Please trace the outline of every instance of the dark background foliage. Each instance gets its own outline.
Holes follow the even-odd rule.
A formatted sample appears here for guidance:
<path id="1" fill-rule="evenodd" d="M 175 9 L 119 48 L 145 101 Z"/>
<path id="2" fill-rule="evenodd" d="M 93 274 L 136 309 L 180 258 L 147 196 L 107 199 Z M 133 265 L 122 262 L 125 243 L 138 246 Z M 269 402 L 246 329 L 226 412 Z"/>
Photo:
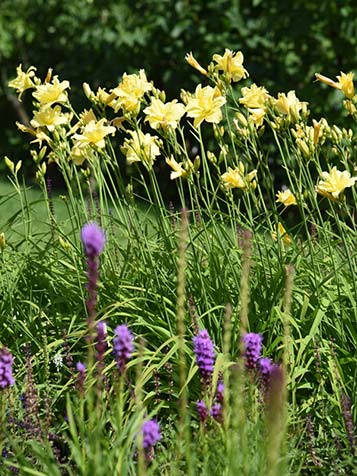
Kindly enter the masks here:
<path id="1" fill-rule="evenodd" d="M 72 102 L 78 106 L 87 104 L 80 85 L 85 81 L 95 88 L 99 86 L 114 87 L 123 72 L 134 72 L 143 67 L 158 87 L 166 90 L 168 98 L 178 97 L 181 88 L 192 90 L 201 77 L 184 62 L 184 55 L 191 50 L 203 65 L 209 64 L 213 53 L 223 53 L 225 47 L 235 50 L 242 50 L 245 56 L 245 64 L 253 81 L 265 86 L 271 94 L 294 89 L 301 100 L 308 100 L 317 119 L 322 115 L 340 123 L 341 100 L 335 91 L 314 83 L 314 73 L 319 72 L 334 78 L 341 70 L 347 72 L 356 68 L 357 48 L 357 6 L 355 0 L 328 0 L 317 2 L 309 0 L 292 1 L 270 0 L 208 0 L 204 2 L 199 0 L 153 0 L 147 1 L 109 0 L 2 0 L 0 4 L 0 120 L 0 154 L 30 161 L 24 138 L 17 131 L 13 121 L 31 116 L 31 103 L 28 98 L 19 106 L 13 92 L 7 88 L 7 82 L 15 76 L 15 68 L 21 62 L 25 70 L 30 65 L 36 65 L 40 77 L 44 77 L 49 66 L 62 78 L 70 80 Z"/>

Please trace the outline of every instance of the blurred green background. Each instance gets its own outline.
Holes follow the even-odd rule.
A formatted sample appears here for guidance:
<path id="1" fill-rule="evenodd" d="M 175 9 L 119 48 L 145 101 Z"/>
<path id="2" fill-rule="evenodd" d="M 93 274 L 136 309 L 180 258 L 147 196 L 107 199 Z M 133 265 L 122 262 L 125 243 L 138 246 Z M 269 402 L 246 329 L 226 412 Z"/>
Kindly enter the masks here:
<path id="1" fill-rule="evenodd" d="M 333 122 L 341 123 L 342 100 L 336 91 L 314 82 L 314 72 L 320 72 L 333 78 L 341 71 L 348 72 L 357 67 L 357 4 L 355 0 L 327 1 L 235 0 L 180 1 L 162 0 L 141 1 L 123 0 L 0 0 L 0 63 L 1 67 L 0 104 L 0 156 L 8 155 L 15 161 L 21 157 L 30 168 L 31 161 L 25 136 L 17 131 L 15 120 L 23 121 L 31 115 L 32 108 L 29 96 L 19 105 L 13 91 L 8 89 L 7 82 L 16 75 L 16 66 L 21 62 L 24 70 L 31 65 L 37 66 L 39 77 L 44 77 L 49 66 L 61 77 L 71 81 L 71 101 L 78 106 L 89 105 L 82 91 L 82 83 L 86 80 L 94 89 L 98 86 L 114 87 L 124 71 L 130 73 L 145 67 L 148 78 L 154 81 L 156 86 L 166 90 L 168 98 L 178 97 L 181 88 L 193 90 L 202 77 L 184 62 L 184 55 L 191 50 L 202 65 L 207 65 L 214 53 L 223 53 L 225 48 L 243 51 L 251 80 L 265 86 L 271 94 L 294 89 L 298 97 L 309 102 L 316 118 L 323 115 Z M 0 160 L 0 171 L 4 170 L 4 163 Z"/>

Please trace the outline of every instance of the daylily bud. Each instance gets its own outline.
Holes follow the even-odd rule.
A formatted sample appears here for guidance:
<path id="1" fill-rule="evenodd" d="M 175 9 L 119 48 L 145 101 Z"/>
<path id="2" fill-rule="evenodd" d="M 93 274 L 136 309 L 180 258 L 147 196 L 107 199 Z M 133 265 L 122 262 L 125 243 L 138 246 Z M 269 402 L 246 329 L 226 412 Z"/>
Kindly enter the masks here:
<path id="1" fill-rule="evenodd" d="M 16 165 L 15 170 L 16 175 L 20 169 L 22 165 L 22 161 L 20 160 Z"/>
<path id="2" fill-rule="evenodd" d="M 0 233 L 0 250 L 3 251 L 6 245 L 5 233 L 4 235 L 4 233 Z"/>
<path id="3" fill-rule="evenodd" d="M 83 90 L 86 96 L 89 100 L 93 100 L 95 95 L 94 94 L 91 89 L 88 83 L 84 82 L 86 83 L 83 83 Z"/>
<path id="4" fill-rule="evenodd" d="M 15 167 L 13 162 L 12 162 L 6 155 L 4 159 L 6 165 L 12 173 L 14 173 Z"/>

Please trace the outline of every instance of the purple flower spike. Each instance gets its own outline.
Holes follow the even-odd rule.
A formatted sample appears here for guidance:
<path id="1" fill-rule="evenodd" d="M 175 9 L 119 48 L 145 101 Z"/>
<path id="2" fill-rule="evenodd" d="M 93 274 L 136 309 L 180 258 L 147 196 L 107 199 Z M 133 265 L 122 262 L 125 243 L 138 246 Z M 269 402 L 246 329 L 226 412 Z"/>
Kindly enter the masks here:
<path id="1" fill-rule="evenodd" d="M 217 385 L 216 398 L 216 399 L 218 403 L 222 403 L 224 399 L 224 383 L 221 381 L 219 381 Z"/>
<path id="2" fill-rule="evenodd" d="M 245 350 L 244 354 L 245 362 L 246 367 L 250 370 L 255 369 L 257 365 L 257 363 L 261 356 L 262 344 L 263 339 L 260 334 L 252 333 L 248 333 L 244 335 L 244 340 Z"/>
<path id="3" fill-rule="evenodd" d="M 106 350 L 107 344 L 106 337 L 107 339 L 107 327 L 105 322 L 102 321 L 97 324 L 97 340 L 96 344 L 97 354 L 97 360 L 99 361 L 103 361 L 104 359 L 104 355 Z"/>
<path id="4" fill-rule="evenodd" d="M 76 383 L 76 387 L 82 397 L 84 396 L 85 390 L 84 386 L 85 384 L 85 375 L 86 365 L 81 362 L 77 362 L 76 364 L 76 368 L 78 372 L 77 380 Z"/>
<path id="5" fill-rule="evenodd" d="M 84 373 L 85 371 L 85 367 L 86 369 L 85 365 L 81 362 L 77 362 L 76 367 L 76 368 L 79 373 Z"/>
<path id="6" fill-rule="evenodd" d="M 217 403 L 213 405 L 211 409 L 210 414 L 216 421 L 221 422 L 222 422 L 223 418 L 222 409 L 222 405 L 219 403 Z"/>
<path id="7" fill-rule="evenodd" d="M 15 381 L 12 374 L 12 370 L 13 358 L 11 354 L 5 346 L 0 349 L 0 388 L 3 389 L 8 387 L 14 385 Z"/>
<path id="8" fill-rule="evenodd" d="M 154 446 L 161 438 L 160 427 L 159 423 L 155 420 L 148 420 L 143 423 L 142 428 L 143 442 L 142 440 L 143 447 L 146 452 L 149 452 Z"/>
<path id="9" fill-rule="evenodd" d="M 199 400 L 196 405 L 196 406 L 200 421 L 204 424 L 206 420 L 208 415 L 208 410 L 203 400 Z"/>
<path id="10" fill-rule="evenodd" d="M 212 375 L 214 367 L 215 359 L 215 355 L 214 346 L 212 341 L 206 329 L 199 331 L 198 335 L 193 338 L 194 350 L 196 357 L 196 363 L 203 378 L 207 383 L 210 379 Z"/>
<path id="11" fill-rule="evenodd" d="M 104 248 L 106 240 L 105 233 L 95 222 L 91 222 L 83 226 L 81 230 L 81 240 L 84 246 L 86 256 L 96 257 L 100 255 Z"/>
<path id="12" fill-rule="evenodd" d="M 114 354 L 120 374 L 124 372 L 126 365 L 126 363 L 130 358 L 134 350 L 134 346 L 133 343 L 134 337 L 128 327 L 124 324 L 116 327 L 115 332 L 115 336 L 113 342 L 113 348 Z"/>
<path id="13" fill-rule="evenodd" d="M 261 357 L 258 362 L 258 366 L 260 374 L 260 380 L 264 390 L 266 391 L 269 385 L 270 377 L 275 364 L 273 364 L 270 358 L 266 357 Z"/>

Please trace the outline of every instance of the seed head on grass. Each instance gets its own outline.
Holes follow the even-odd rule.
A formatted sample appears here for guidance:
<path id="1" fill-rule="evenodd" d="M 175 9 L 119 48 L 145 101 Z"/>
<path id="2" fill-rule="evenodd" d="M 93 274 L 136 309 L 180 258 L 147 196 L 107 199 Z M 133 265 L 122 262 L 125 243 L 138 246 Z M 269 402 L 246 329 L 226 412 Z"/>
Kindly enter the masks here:
<path id="1" fill-rule="evenodd" d="M 134 337 L 132 333 L 127 326 L 124 324 L 116 327 L 115 332 L 115 336 L 113 342 L 113 350 L 119 372 L 122 374 L 125 370 L 127 361 L 129 360 L 134 350 L 134 344 L 133 346 Z"/>
<path id="2" fill-rule="evenodd" d="M 196 363 L 198 367 L 203 380 L 207 385 L 210 381 L 213 373 L 215 360 L 215 355 L 214 346 L 212 341 L 206 329 L 202 329 L 193 339 L 194 348 L 194 352 L 196 356 Z"/>
<path id="3" fill-rule="evenodd" d="M 0 389 L 4 389 L 10 386 L 14 385 L 15 381 L 12 374 L 13 357 L 6 347 L 2 347 L 0 350 Z"/>

